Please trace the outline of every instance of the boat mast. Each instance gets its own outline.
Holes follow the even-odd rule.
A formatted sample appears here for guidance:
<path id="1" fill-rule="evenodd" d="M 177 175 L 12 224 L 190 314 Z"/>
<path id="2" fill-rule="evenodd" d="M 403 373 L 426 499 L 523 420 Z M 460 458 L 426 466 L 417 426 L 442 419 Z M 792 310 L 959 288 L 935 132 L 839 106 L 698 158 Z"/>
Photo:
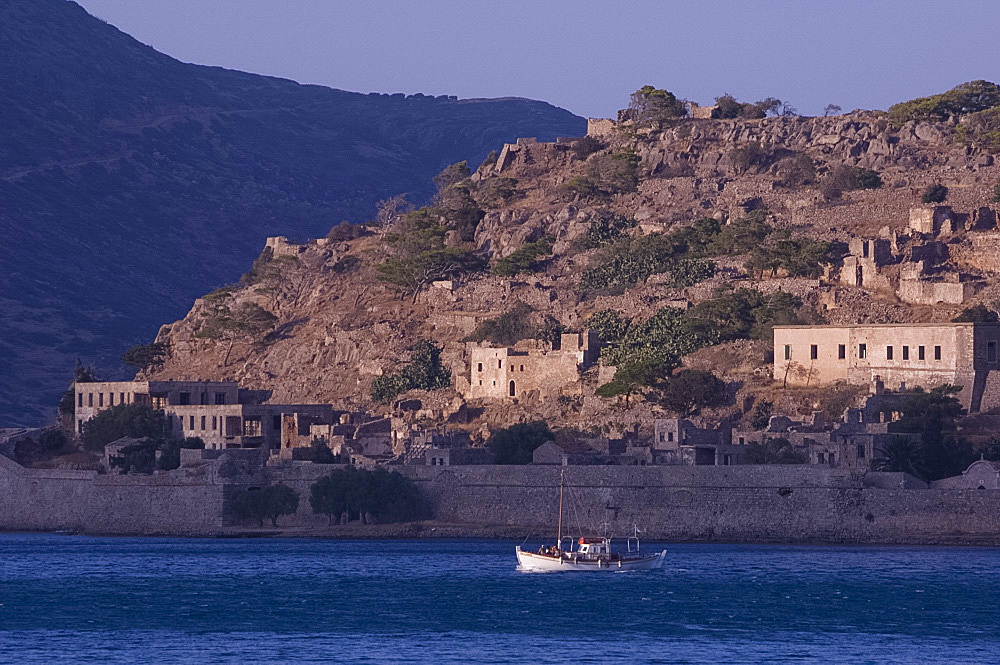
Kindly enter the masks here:
<path id="1" fill-rule="evenodd" d="M 563 499 L 564 475 L 564 469 L 562 469 L 560 475 L 559 498 L 559 510 L 557 532 L 557 541 L 556 546 L 561 549 L 561 538 L 562 516 Z"/>

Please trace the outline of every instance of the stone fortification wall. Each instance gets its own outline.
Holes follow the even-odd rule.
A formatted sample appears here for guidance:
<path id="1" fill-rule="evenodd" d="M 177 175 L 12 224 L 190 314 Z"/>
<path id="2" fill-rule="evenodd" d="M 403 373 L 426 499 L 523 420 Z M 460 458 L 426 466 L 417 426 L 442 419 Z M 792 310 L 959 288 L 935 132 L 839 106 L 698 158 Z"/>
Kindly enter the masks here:
<path id="1" fill-rule="evenodd" d="M 38 470 L 24 468 L 0 455 L 0 530 L 68 530 L 98 533 L 129 534 L 164 534 L 177 535 L 215 533 L 222 527 L 222 487 L 207 478 L 187 478 L 171 476 L 145 477 L 97 474 L 90 471 Z"/>
<path id="2" fill-rule="evenodd" d="M 574 536 L 580 528 L 602 530 L 605 521 L 619 537 L 638 525 L 647 537 L 677 540 L 901 543 L 1000 542 L 1000 490 L 930 489 L 906 474 L 856 473 L 812 466 L 660 467 L 531 467 L 477 466 L 432 467 L 420 465 L 396 467 L 419 485 L 439 521 L 477 526 L 528 527 L 547 535 L 553 531 L 558 508 L 558 476 L 565 470 L 565 532 Z M 259 470 L 211 469 L 199 474 L 175 474 L 139 477 L 105 476 L 79 471 L 28 470 L 0 456 L 0 530 L 50 530 L 65 529 L 96 533 L 133 534 L 217 534 L 234 521 L 224 514 L 225 499 L 244 488 L 282 481 L 300 492 L 299 513 L 281 520 L 282 527 L 321 527 L 327 519 L 312 514 L 308 502 L 309 486 L 331 467 L 298 462 Z"/>

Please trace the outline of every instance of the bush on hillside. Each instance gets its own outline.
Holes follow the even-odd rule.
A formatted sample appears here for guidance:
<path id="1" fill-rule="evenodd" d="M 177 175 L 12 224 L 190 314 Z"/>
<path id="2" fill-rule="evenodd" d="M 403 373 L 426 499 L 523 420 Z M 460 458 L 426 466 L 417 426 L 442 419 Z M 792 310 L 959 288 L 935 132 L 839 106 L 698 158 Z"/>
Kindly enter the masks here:
<path id="1" fill-rule="evenodd" d="M 166 433 L 166 421 L 163 411 L 156 410 L 144 405 L 134 403 L 130 404 L 121 404 L 105 409 L 89 420 L 83 423 L 81 439 L 86 450 L 103 453 L 105 445 L 124 437 L 141 438 L 146 437 L 156 440 L 162 440 Z"/>
<path id="2" fill-rule="evenodd" d="M 540 259 L 551 254 L 552 250 L 552 238 L 545 237 L 535 241 L 526 243 L 508 256 L 498 259 L 491 268 L 491 272 L 495 275 L 505 277 L 512 277 L 522 273 L 533 273 L 541 269 L 541 263 Z"/>
<path id="3" fill-rule="evenodd" d="M 961 84 L 946 92 L 926 97 L 917 98 L 891 106 L 888 114 L 890 123 L 897 128 L 910 121 L 937 121 L 944 120 L 953 115 L 962 115 L 980 112 L 1000 106 L 1000 87 L 995 83 L 983 80 L 978 80 Z"/>
<path id="4" fill-rule="evenodd" d="M 726 384 L 709 371 L 688 369 L 679 371 L 669 378 L 661 393 L 661 402 L 663 406 L 685 417 L 695 414 L 703 408 L 713 407 L 723 404 L 726 398 Z"/>
<path id="5" fill-rule="evenodd" d="M 389 403 L 398 395 L 409 390 L 434 390 L 447 387 L 451 382 L 451 372 L 443 366 L 440 357 L 442 349 L 429 340 L 424 340 L 411 347 L 411 361 L 398 372 L 377 376 L 371 384 L 370 393 L 374 401 L 382 403 Z"/>
<path id="6" fill-rule="evenodd" d="M 940 183 L 936 183 L 927 187 L 923 193 L 921 199 L 922 203 L 926 204 L 937 203 L 941 203 L 946 200 L 948 193 L 948 188 Z"/>

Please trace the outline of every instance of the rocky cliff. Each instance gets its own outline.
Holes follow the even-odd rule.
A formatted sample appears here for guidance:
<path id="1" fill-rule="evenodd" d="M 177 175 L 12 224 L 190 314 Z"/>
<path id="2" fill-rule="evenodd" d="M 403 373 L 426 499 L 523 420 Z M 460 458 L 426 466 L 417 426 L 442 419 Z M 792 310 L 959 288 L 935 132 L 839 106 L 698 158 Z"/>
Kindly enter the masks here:
<path id="1" fill-rule="evenodd" d="M 710 300 L 719 286 L 749 287 L 767 293 L 783 290 L 801 299 L 801 320 L 836 322 L 950 320 L 961 306 L 928 307 L 901 302 L 893 293 L 843 285 L 838 281 L 836 259 L 818 276 L 792 276 L 786 270 L 752 271 L 745 267 L 746 253 L 715 256 L 716 276 L 689 286 L 679 286 L 658 273 L 622 289 L 582 289 L 581 276 L 607 257 L 607 248 L 588 246 L 587 237 L 597 219 L 616 214 L 636 221 L 625 233 L 637 239 L 661 239 L 707 216 L 726 223 L 756 213 L 790 236 L 847 244 L 852 238 L 889 237 L 906 232 L 910 210 L 928 185 L 939 182 L 949 188 L 947 203 L 960 212 L 987 206 L 1000 173 L 991 154 L 957 141 L 955 122 L 908 124 L 893 130 L 882 113 L 859 112 L 830 118 L 781 117 L 758 120 L 684 120 L 662 129 L 624 125 L 595 131 L 594 142 L 525 142 L 504 146 L 496 162 L 485 163 L 467 182 L 473 194 L 495 191 L 499 184 L 513 189 L 499 199 L 477 196 L 485 211 L 468 246 L 494 262 L 537 239 L 551 238 L 552 254 L 526 272 L 508 278 L 483 271 L 421 290 L 413 300 L 379 279 L 376 268 L 388 249 L 378 233 L 347 241 L 326 240 L 274 250 L 296 256 L 278 286 L 259 284 L 235 288 L 231 299 L 256 302 L 279 317 L 277 332 L 263 345 L 242 344 L 225 363 L 225 345 L 198 337 L 213 302 L 199 299 L 185 318 L 163 328 L 158 337 L 171 351 L 157 378 L 235 379 L 253 388 L 271 389 L 275 400 L 332 402 L 378 410 L 367 392 L 373 377 L 399 369 L 414 341 L 427 338 L 441 344 L 457 385 L 470 373 L 464 340 L 483 321 L 507 312 L 519 301 L 570 330 L 580 330 L 593 312 L 610 309 L 639 321 L 671 303 L 683 308 Z M 423 411 L 410 417 L 453 418 L 482 434 L 497 425 L 543 417 L 555 424 L 613 432 L 647 427 L 652 417 L 668 412 L 654 400 L 609 400 L 593 396 L 595 387 L 609 378 L 598 367 L 583 375 L 577 393 L 558 400 L 466 401 L 454 389 L 419 393 Z M 715 415 L 741 417 L 738 396 L 749 390 L 769 391 L 768 341 L 739 340 L 701 350 L 684 359 L 688 367 L 709 367 L 729 382 L 734 398 Z M 601 177 L 594 165 L 611 156 L 631 155 L 638 181 L 633 191 L 587 193 L 579 186 L 583 179 Z M 831 191 L 831 175 L 844 166 L 877 170 L 882 187 Z M 773 395 L 792 411 L 816 408 L 816 395 Z M 1000 266 L 987 262 L 976 274 L 988 284 L 976 302 L 997 297 L 993 280 Z M 971 242 L 958 232 L 946 239 L 957 248 Z"/>

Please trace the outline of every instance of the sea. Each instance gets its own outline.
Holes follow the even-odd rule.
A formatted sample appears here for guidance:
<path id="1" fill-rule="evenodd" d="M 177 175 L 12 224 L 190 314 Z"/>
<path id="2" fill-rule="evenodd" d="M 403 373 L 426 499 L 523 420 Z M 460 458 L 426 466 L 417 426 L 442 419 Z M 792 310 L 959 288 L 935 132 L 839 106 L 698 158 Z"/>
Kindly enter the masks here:
<path id="1" fill-rule="evenodd" d="M 643 543 L 644 550 L 668 549 L 665 567 L 659 571 L 624 573 L 521 573 L 515 568 L 514 542 L 498 540 L 332 540 L 293 538 L 210 539 L 114 538 L 51 534 L 0 534 L 0 663 L 529 663 L 994 663 L 1000 661 L 1000 550 L 983 548 L 733 545 Z M 541 539 L 526 541 L 526 548 L 542 545 Z"/>

